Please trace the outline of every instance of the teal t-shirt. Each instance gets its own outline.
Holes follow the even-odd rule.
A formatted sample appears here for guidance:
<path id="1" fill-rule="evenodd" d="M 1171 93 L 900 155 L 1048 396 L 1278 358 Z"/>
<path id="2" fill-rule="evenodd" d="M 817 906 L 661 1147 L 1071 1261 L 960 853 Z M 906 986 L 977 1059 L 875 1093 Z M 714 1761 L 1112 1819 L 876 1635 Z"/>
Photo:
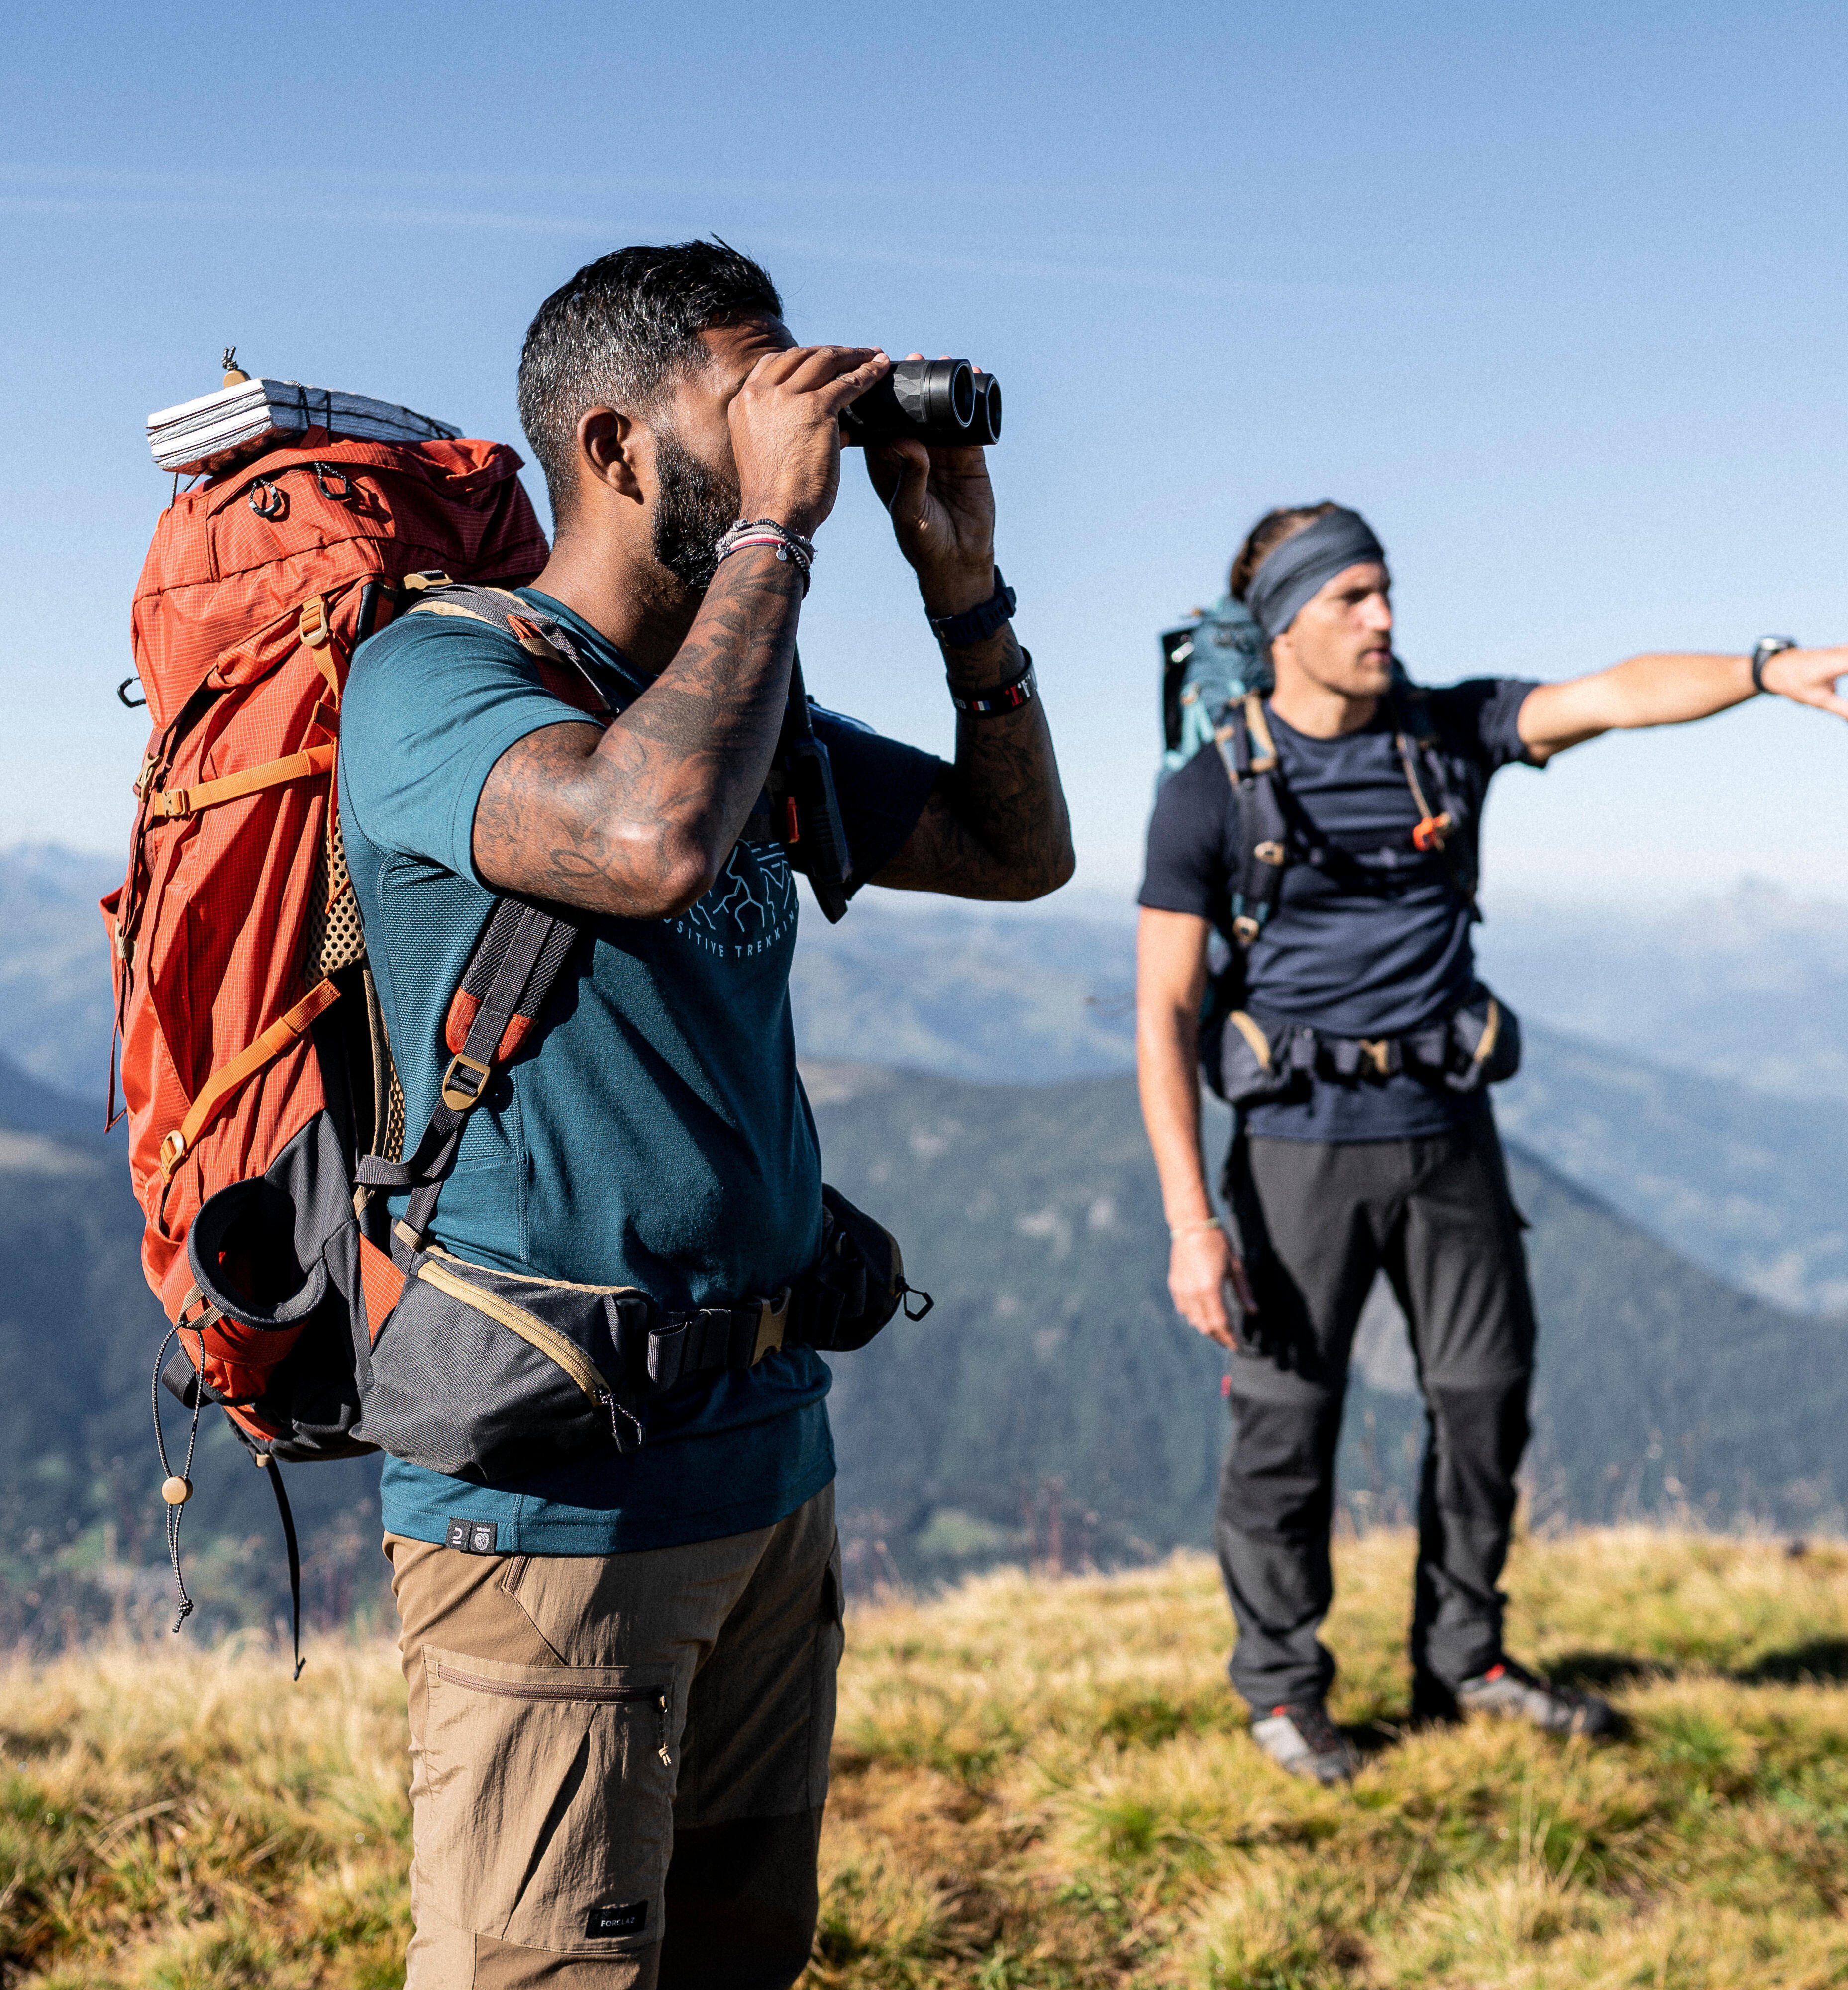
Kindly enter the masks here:
<path id="1" fill-rule="evenodd" d="M 463 1257 L 542 1278 L 639 1287 L 673 1308 L 729 1302 L 782 1287 L 820 1248 L 820 1160 L 813 1122 L 797 1071 L 787 984 L 798 924 L 796 885 L 783 844 L 739 844 L 713 888 L 684 915 L 654 922 L 591 917 L 532 1043 L 502 1072 L 470 1119 L 433 1227 L 443 1244 Z M 342 705 L 339 797 L 345 849 L 405 1100 L 407 1151 L 434 1106 L 449 1002 L 494 900 L 472 862 L 472 822 L 488 771 L 521 737 L 583 716 L 545 690 L 519 645 L 485 623 L 415 613 L 393 623 L 357 653 Z M 682 1544 L 773 1524 L 830 1482 L 835 1469 L 824 1401 L 830 1371 L 814 1350 L 791 1348 L 656 1404 L 647 1442 L 633 1453 L 600 1451 L 516 1482 L 485 1486 L 388 1459 L 382 1481 L 385 1526 L 408 1537 L 441 1543 L 456 1521 L 493 1523 L 498 1552 L 600 1554 Z M 817 709 L 815 732 L 828 745 L 856 879 L 880 869 L 911 831 L 942 763 Z M 522 590 L 583 643 L 619 708 L 644 682 L 605 639 L 549 596 Z"/>

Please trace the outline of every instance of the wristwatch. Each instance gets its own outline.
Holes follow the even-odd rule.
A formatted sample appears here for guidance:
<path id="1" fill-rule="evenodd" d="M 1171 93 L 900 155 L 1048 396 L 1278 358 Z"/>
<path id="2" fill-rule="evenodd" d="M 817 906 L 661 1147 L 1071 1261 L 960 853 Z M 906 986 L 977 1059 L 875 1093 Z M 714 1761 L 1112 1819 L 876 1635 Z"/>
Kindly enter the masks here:
<path id="1" fill-rule="evenodd" d="M 1766 636 L 1759 639 L 1751 654 L 1751 680 L 1755 691 L 1762 694 L 1767 690 L 1762 677 L 1765 667 L 1775 655 L 1799 647 L 1795 638 L 1783 636 Z"/>

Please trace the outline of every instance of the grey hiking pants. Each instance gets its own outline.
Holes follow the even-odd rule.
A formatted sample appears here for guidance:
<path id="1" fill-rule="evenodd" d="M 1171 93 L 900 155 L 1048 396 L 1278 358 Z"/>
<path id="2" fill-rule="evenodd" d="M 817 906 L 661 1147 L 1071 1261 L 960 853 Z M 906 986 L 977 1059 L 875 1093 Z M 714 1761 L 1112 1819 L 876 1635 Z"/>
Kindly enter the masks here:
<path id="1" fill-rule="evenodd" d="M 1490 1667 L 1500 1657 L 1503 1600 L 1499 1588 L 1517 1496 L 1514 1476 L 1528 1436 L 1527 1403 L 1536 1327 L 1520 1229 L 1493 1116 L 1486 1107 L 1469 1125 L 1438 1137 L 1344 1144 L 1239 1138 L 1228 1163 L 1228 1187 L 1259 1310 L 1243 1321 L 1228 1396 L 1233 1428 L 1220 1480 L 1215 1543 L 1239 1635 L 1229 1669 L 1234 1686 L 1260 1714 L 1324 1696 L 1336 1668 L 1317 1634 L 1333 1598 L 1330 1553 L 1336 1457 L 1353 1335 L 1375 1274 L 1383 1268 L 1407 1317 L 1428 1423 L 1418 1507 L 1418 1548 L 1411 1646 L 1415 1672 L 1449 1687 Z"/>

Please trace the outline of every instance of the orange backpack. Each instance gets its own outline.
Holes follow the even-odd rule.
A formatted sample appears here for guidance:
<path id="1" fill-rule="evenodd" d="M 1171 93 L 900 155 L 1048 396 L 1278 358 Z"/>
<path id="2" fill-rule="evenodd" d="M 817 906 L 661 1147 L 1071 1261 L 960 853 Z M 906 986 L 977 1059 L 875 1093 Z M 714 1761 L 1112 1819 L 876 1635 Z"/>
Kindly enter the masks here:
<path id="1" fill-rule="evenodd" d="M 181 497 L 161 515 L 132 605 L 133 652 L 152 723 L 125 882 L 101 905 L 114 944 L 117 1022 L 133 1183 L 146 1215 L 143 1267 L 171 1320 L 180 1324 L 193 1283 L 185 1239 L 200 1206 L 220 1187 L 263 1173 L 283 1147 L 328 1105 L 328 1071 L 345 1075 L 362 1139 L 402 1106 L 378 1017 L 336 815 L 335 771 L 341 693 L 353 649 L 392 613 L 404 576 L 426 569 L 511 586 L 529 581 L 545 563 L 548 546 L 508 447 L 474 440 L 399 444 L 335 440 L 310 428 L 294 447 L 273 450 Z M 197 1336 L 205 1381 L 256 1449 L 284 1434 L 251 1408 L 301 1331 L 254 1333 L 223 1319 Z M 345 1057 L 318 1057 L 315 1037 L 347 1046 Z"/>

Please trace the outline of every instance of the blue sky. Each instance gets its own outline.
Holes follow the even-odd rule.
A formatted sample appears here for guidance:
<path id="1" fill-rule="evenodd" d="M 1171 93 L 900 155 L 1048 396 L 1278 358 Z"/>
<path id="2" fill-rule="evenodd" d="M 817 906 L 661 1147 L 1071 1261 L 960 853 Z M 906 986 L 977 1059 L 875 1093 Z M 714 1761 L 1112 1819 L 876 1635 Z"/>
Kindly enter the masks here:
<path id="1" fill-rule="evenodd" d="M 513 366 L 532 308 L 579 263 L 617 243 L 718 231 L 771 265 L 798 334 L 969 352 L 1004 382 L 1008 433 L 995 456 L 1004 565 L 1055 722 L 1078 820 L 1082 885 L 1119 895 L 1133 887 L 1156 746 L 1155 632 L 1218 587 L 1238 536 L 1271 503 L 1337 496 L 1367 511 L 1392 555 L 1404 655 L 1417 676 L 1571 675 L 1646 647 L 1740 648 L 1768 630 L 1847 640 L 1847 215 L 1841 130 L 1848 17 L 1839 7 L 947 7 L 882 14 L 834 7 L 576 5 L 48 8 L 12 22 L 0 94 L 0 844 L 43 836 L 104 849 L 121 840 L 143 730 L 116 705 L 134 580 L 166 486 L 145 453 L 145 414 L 213 387 L 224 344 L 254 369 L 376 393 L 517 444 Z M 1607 742 L 1497 783 L 1489 844 L 1491 888 L 1563 898 L 1693 894 L 1755 871 L 1840 897 L 1848 734 L 1833 721 L 1765 705 L 1679 734 Z M 878 508 L 856 476 L 824 533 L 803 641 L 811 688 L 886 728 L 946 750 L 953 732 L 934 650 Z"/>

